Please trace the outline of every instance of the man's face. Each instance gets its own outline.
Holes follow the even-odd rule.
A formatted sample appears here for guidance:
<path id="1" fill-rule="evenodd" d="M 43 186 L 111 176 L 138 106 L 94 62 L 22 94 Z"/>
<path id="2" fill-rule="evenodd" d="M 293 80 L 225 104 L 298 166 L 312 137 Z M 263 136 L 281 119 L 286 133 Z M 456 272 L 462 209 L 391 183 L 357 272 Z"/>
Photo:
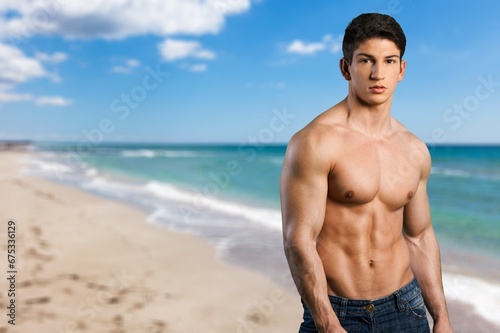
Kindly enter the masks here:
<path id="1" fill-rule="evenodd" d="M 350 78 L 350 93 L 353 93 L 363 102 L 370 105 L 375 105 L 384 103 L 391 99 L 398 82 L 403 80 L 406 65 L 405 61 L 400 59 L 400 52 L 395 43 L 389 40 L 376 38 L 363 41 L 354 52 L 352 62 L 348 67 Z"/>

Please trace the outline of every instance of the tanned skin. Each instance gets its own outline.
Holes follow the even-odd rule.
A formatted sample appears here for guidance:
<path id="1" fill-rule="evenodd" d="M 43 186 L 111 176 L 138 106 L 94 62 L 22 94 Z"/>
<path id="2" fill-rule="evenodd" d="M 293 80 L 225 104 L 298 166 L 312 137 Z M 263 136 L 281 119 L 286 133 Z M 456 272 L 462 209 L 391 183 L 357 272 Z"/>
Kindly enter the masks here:
<path id="1" fill-rule="evenodd" d="M 439 248 L 432 225 L 426 187 L 432 165 L 427 146 L 390 115 L 393 95 L 398 83 L 403 80 L 406 64 L 400 57 L 400 51 L 391 40 L 375 38 L 363 41 L 355 51 L 350 64 L 344 58 L 340 62 L 340 69 L 349 86 L 348 95 L 344 100 L 321 114 L 291 139 L 287 149 L 281 179 L 281 197 L 285 253 L 297 288 L 312 315 L 319 332 L 344 332 L 328 298 L 328 294 L 353 299 L 375 299 L 389 295 L 411 281 L 414 275 L 420 283 L 426 305 L 434 320 L 434 332 L 452 332 L 443 291 Z"/>

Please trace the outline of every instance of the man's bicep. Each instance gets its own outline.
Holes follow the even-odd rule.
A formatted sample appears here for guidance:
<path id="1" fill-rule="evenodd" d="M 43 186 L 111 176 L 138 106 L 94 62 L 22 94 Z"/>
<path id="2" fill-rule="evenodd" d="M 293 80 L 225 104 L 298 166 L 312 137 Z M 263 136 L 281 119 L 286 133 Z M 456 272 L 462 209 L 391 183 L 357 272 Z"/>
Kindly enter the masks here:
<path id="1" fill-rule="evenodd" d="M 425 183 L 422 184 L 421 183 L 417 192 L 410 202 L 404 207 L 404 231 L 406 236 L 411 237 L 417 237 L 430 227 L 431 227 L 431 220 L 430 207 Z"/>
<path id="2" fill-rule="evenodd" d="M 421 167 L 421 176 L 418 188 L 414 196 L 409 203 L 406 204 L 404 208 L 404 231 L 406 236 L 413 237 L 417 237 L 427 230 L 432 227 L 431 222 L 431 217 L 430 208 L 427 190 L 427 184 L 430 176 L 431 168 L 431 157 L 429 152 L 424 143 L 419 141 L 416 149 L 421 152 L 419 154 L 423 157 Z"/>
<path id="3" fill-rule="evenodd" d="M 327 179 L 327 175 L 321 165 L 321 161 L 315 160 L 315 154 L 302 151 L 303 152 L 292 152 L 286 156 L 281 177 L 281 200 L 284 232 L 289 235 L 299 233 L 303 235 L 309 234 L 313 237 L 318 234 L 321 229 L 324 220 L 326 199 L 328 187 Z"/>

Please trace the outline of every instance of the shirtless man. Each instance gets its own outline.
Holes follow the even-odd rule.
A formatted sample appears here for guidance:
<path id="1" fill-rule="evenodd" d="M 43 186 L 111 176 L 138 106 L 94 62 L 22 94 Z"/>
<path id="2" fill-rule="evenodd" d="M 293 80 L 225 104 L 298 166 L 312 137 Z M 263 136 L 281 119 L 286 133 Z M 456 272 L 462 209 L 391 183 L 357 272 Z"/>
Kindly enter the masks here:
<path id="1" fill-rule="evenodd" d="M 427 146 L 390 115 L 393 95 L 398 83 L 403 80 L 406 64 L 402 58 L 407 40 L 399 24 L 390 16 L 378 14 L 362 14 L 353 20 L 346 29 L 343 44 L 343 57 L 340 61 L 341 74 L 348 82 L 348 95 L 344 100 L 321 114 L 291 139 L 288 146 L 281 177 L 281 195 L 285 252 L 294 281 L 302 298 L 304 317 L 299 332 L 429 332 L 425 306 L 434 320 L 434 332 L 452 332 L 443 292 L 439 249 L 432 225 L 426 186 L 432 166 Z"/>

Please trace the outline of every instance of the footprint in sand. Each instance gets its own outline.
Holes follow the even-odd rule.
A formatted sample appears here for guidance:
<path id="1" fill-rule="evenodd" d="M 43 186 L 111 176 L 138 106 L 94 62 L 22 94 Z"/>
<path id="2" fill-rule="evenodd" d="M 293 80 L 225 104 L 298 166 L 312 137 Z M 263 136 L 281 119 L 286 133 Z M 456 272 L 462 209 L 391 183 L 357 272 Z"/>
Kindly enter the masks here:
<path id="1" fill-rule="evenodd" d="M 164 322 L 160 320 L 154 320 L 148 329 L 148 333 L 163 333 L 167 327 L 167 324 Z"/>
<path id="2" fill-rule="evenodd" d="M 113 322 L 114 322 L 116 326 L 123 326 L 123 317 L 120 315 L 115 315 L 114 319 L 113 317 Z"/>
<path id="3" fill-rule="evenodd" d="M 120 315 L 115 315 L 113 318 L 113 322 L 115 326 L 115 328 L 110 332 L 113 333 L 125 333 L 124 327 L 124 321 L 122 316 Z"/>
<path id="4" fill-rule="evenodd" d="M 38 226 L 34 226 L 32 227 L 31 228 L 31 229 L 35 237 L 36 238 L 40 238 L 42 234 L 42 229 Z"/>
<path id="5" fill-rule="evenodd" d="M 62 289 L 62 292 L 67 295 L 69 295 L 73 294 L 73 292 L 71 288 L 66 287 Z"/>
<path id="6" fill-rule="evenodd" d="M 21 181 L 22 180 L 15 178 L 17 179 L 13 179 L 12 182 L 17 185 L 24 188 L 25 187 L 27 187 L 25 182 Z"/>
<path id="7" fill-rule="evenodd" d="M 120 302 L 120 298 L 118 297 L 112 297 L 108 299 L 107 302 L 109 304 L 118 304 Z"/>
<path id="8" fill-rule="evenodd" d="M 46 254 L 40 253 L 37 249 L 33 248 L 29 248 L 26 252 L 26 256 L 30 257 L 34 257 L 37 259 L 45 261 L 50 261 L 52 260 L 52 256 Z"/>
<path id="9" fill-rule="evenodd" d="M 27 305 L 40 304 L 44 304 L 49 303 L 51 299 L 47 296 L 45 296 L 41 297 L 28 299 L 27 298 L 25 302 Z"/>
<path id="10" fill-rule="evenodd" d="M 250 323 L 253 323 L 257 325 L 262 325 L 266 323 L 268 321 L 266 317 L 261 312 L 256 310 L 252 310 L 247 313 L 246 318 Z"/>
<path id="11" fill-rule="evenodd" d="M 48 192 L 46 192 L 39 190 L 35 190 L 35 194 L 39 197 L 47 199 L 51 201 L 57 201 L 53 194 Z"/>
<path id="12" fill-rule="evenodd" d="M 144 303 L 138 302 L 137 302 L 133 304 L 131 308 L 130 308 L 128 312 L 130 312 L 141 309 L 144 305 Z"/>
<path id="13" fill-rule="evenodd" d="M 77 331 L 75 332 L 79 332 L 81 329 L 82 331 L 87 329 L 87 325 L 86 323 L 82 321 L 78 321 L 76 327 Z"/>
<path id="14" fill-rule="evenodd" d="M 45 239 L 42 238 L 42 228 L 41 228 L 38 226 L 37 226 L 30 227 L 35 239 L 40 247 L 45 248 L 45 249 L 50 248 L 50 246 Z"/>
<path id="15" fill-rule="evenodd" d="M 94 289 L 102 291 L 109 290 L 108 286 L 105 285 L 92 282 L 89 282 L 86 284 L 87 288 Z"/>
<path id="16" fill-rule="evenodd" d="M 39 273 L 39 272 L 43 271 L 43 265 L 39 264 L 38 263 L 35 267 L 33 274 Z"/>
<path id="17" fill-rule="evenodd" d="M 17 285 L 22 288 L 27 287 L 29 287 L 37 285 L 46 285 L 51 283 L 51 281 L 46 279 L 31 279 L 33 280 L 28 280 L 22 281 Z"/>

